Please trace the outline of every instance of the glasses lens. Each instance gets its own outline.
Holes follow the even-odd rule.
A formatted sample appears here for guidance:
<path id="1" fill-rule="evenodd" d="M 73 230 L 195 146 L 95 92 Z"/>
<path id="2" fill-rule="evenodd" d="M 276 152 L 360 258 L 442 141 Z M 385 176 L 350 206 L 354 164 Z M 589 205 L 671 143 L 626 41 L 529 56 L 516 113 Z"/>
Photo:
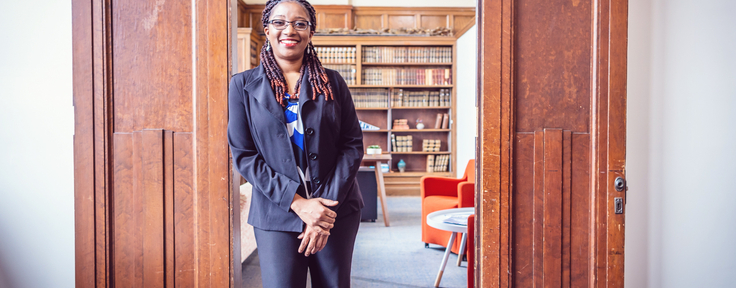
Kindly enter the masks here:
<path id="1" fill-rule="evenodd" d="M 282 29 L 285 28 L 286 24 L 286 21 L 284 20 L 271 20 L 271 23 L 274 27 L 278 29 Z"/>
<path id="2" fill-rule="evenodd" d="M 308 22 L 304 21 L 295 21 L 294 23 L 293 21 L 294 28 L 297 30 L 305 30 L 307 29 L 309 25 Z"/>

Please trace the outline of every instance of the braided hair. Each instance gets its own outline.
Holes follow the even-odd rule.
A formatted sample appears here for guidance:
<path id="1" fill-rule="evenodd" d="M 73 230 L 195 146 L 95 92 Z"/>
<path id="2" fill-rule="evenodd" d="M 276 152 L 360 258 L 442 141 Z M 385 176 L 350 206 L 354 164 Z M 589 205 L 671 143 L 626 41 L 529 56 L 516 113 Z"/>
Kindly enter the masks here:
<path id="1" fill-rule="evenodd" d="M 325 100 L 334 99 L 332 90 L 326 73 L 317 55 L 314 45 L 310 42 L 304 52 L 303 63 L 300 72 L 300 77 L 295 86 L 295 93 L 294 98 L 298 98 L 300 86 L 303 77 L 308 70 L 308 80 L 312 88 L 313 101 L 322 92 L 325 96 Z M 274 57 L 273 51 L 268 44 L 262 47 L 260 55 L 261 61 L 265 69 L 266 74 L 277 101 L 283 108 L 287 104 L 284 98 L 288 89 L 284 76 Z M 308 12 L 310 20 L 310 31 L 316 31 L 316 15 L 315 10 L 312 5 L 305 0 L 268 0 L 262 15 L 262 21 L 263 27 L 267 26 L 270 19 L 271 13 L 274 7 L 283 2 L 295 2 L 301 5 Z"/>

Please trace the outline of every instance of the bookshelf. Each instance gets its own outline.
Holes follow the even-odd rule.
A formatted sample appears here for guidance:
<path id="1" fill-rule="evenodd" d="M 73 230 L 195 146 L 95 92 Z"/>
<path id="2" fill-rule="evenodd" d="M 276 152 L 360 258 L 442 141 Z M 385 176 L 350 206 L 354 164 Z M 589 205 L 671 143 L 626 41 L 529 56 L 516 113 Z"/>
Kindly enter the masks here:
<path id="1" fill-rule="evenodd" d="M 456 39 L 451 37 L 382 36 L 314 36 L 312 40 L 325 67 L 338 70 L 348 84 L 355 101 L 357 114 L 360 120 L 378 127 L 380 130 L 363 130 L 364 146 L 380 145 L 385 154 L 391 154 L 390 172 L 384 174 L 387 193 L 391 195 L 419 195 L 419 178 L 426 175 L 455 177 L 456 135 L 455 119 L 456 91 Z M 427 172 L 427 160 L 429 155 L 444 159 L 443 165 L 447 170 L 440 172 Z M 394 149 L 391 136 L 405 138 L 411 137 L 410 148 Z M 423 140 L 441 140 L 437 152 L 423 152 Z M 448 114 L 446 127 L 435 127 L 438 115 Z M 393 127 L 396 119 L 406 119 L 407 127 Z M 400 172 L 396 164 L 403 159 L 406 164 L 405 172 Z M 417 129 L 418 119 L 425 125 L 424 129 Z M 340 70 L 330 67 L 339 66 Z"/>

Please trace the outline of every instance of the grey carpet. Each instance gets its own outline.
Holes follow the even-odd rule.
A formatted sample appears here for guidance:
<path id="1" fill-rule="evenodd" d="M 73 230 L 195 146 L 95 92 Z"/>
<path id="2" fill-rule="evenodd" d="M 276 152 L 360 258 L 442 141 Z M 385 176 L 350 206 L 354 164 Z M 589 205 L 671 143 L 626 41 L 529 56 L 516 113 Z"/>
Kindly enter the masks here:
<path id="1" fill-rule="evenodd" d="M 391 226 L 385 228 L 379 203 L 378 220 L 374 223 L 362 221 L 357 237 L 353 259 L 352 276 L 352 288 L 380 288 L 433 287 L 445 248 L 433 244 L 428 248 L 424 248 L 424 244 L 421 240 L 421 202 L 419 197 L 387 197 Z M 462 267 L 457 267 L 457 255 L 451 254 L 439 287 L 466 287 L 467 279 L 467 261 L 462 262 Z M 243 262 L 243 276 L 244 288 L 261 288 L 261 283 L 257 252 Z"/>

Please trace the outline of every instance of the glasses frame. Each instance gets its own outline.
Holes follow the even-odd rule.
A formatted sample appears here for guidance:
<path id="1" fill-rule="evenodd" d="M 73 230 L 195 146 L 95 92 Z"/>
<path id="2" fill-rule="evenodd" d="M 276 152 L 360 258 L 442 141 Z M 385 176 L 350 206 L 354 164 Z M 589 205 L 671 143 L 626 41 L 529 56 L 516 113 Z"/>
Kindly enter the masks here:
<path id="1" fill-rule="evenodd" d="M 299 31 L 305 31 L 311 28 L 311 22 L 306 20 L 298 20 L 290 21 L 282 19 L 273 19 L 268 21 L 268 24 L 273 25 L 274 25 L 273 29 L 281 30 L 285 30 L 290 24 L 294 30 Z M 304 29 L 299 29 L 293 24 L 297 22 L 306 22 L 308 26 Z M 283 21 L 287 23 L 281 28 L 276 27 L 276 26 L 273 22 L 276 21 Z"/>

